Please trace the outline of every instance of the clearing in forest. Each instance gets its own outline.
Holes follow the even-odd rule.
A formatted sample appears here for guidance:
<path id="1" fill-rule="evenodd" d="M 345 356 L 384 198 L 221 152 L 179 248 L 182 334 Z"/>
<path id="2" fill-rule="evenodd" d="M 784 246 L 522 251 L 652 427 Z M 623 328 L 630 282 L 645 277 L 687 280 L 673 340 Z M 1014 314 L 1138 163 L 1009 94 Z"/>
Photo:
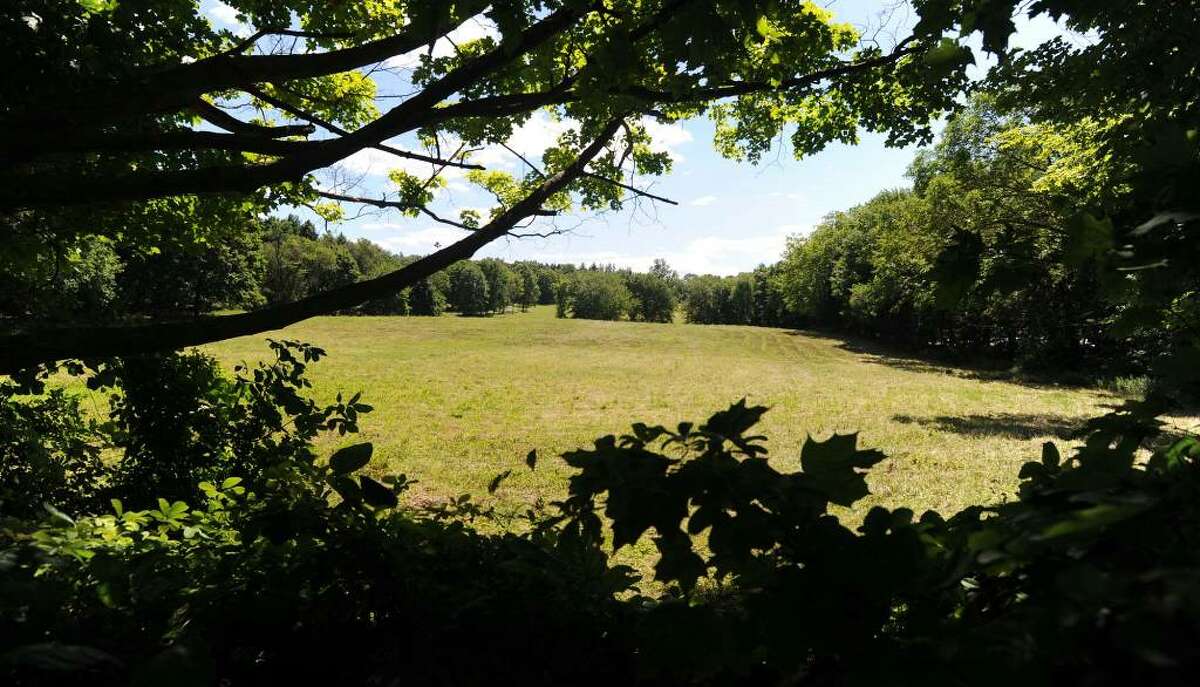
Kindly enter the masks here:
<path id="1" fill-rule="evenodd" d="M 326 317 L 310 320 L 269 336 L 307 341 L 325 348 L 330 356 L 309 369 L 319 398 L 360 391 L 375 410 L 361 420 L 362 439 L 374 442 L 379 469 L 418 479 L 409 497 L 432 500 L 468 492 L 482 498 L 495 474 L 514 469 L 495 498 L 514 505 L 564 494 L 567 471 L 556 455 L 610 433 L 624 433 L 633 421 L 672 426 L 682 420 L 700 421 L 741 398 L 771 407 L 760 426 L 777 466 L 795 470 L 804 437 L 859 431 L 861 446 L 881 449 L 890 457 L 868 475 L 873 495 L 855 509 L 862 512 L 874 504 L 938 510 L 947 515 L 968 504 L 994 502 L 1012 495 L 1021 463 L 1039 456 L 1041 441 L 1064 439 L 1083 421 L 1120 400 L 1097 391 L 983 379 L 968 372 L 870 352 L 844 340 L 780 329 L 555 319 L 553 306 L 495 317 Z M 228 365 L 260 358 L 268 352 L 261 337 L 246 337 L 207 347 Z M 535 447 L 541 458 L 534 473 L 523 468 L 524 456 Z"/>

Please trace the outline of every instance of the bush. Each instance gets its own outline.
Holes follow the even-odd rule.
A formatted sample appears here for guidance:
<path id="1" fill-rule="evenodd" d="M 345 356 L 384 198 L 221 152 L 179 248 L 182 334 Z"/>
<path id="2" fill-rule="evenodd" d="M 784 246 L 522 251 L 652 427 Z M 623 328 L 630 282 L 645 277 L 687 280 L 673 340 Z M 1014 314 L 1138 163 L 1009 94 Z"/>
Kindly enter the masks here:
<path id="1" fill-rule="evenodd" d="M 634 273 L 626 276 L 626 284 L 633 298 L 629 313 L 630 319 L 649 322 L 669 322 L 673 321 L 676 304 L 676 298 L 671 285 L 667 280 L 653 274 Z"/>
<path id="2" fill-rule="evenodd" d="M 102 443 L 97 425 L 86 420 L 78 399 L 57 388 L 40 397 L 22 398 L 19 385 L 0 380 L 0 516 L 32 518 L 43 513 L 42 504 L 48 502 L 73 512 L 89 511 L 101 505 L 105 469 L 101 460 Z"/>
<path id="3" fill-rule="evenodd" d="M 530 685 L 571 684 L 852 684 L 1188 684 L 1200 666 L 1200 444 L 1195 436 L 1163 441 L 1155 403 L 1133 402 L 1085 427 L 1086 441 L 1067 459 L 1048 442 L 1040 460 L 1023 466 L 1018 500 L 969 508 L 951 516 L 875 507 L 852 529 L 836 513 L 870 495 L 864 472 L 887 458 L 848 435 L 805 441 L 796 473 L 776 470 L 755 427 L 767 409 L 738 403 L 699 424 L 634 427 L 562 456 L 573 472 L 566 499 L 513 518 L 461 498 L 418 509 L 399 504 L 409 479 L 370 473 L 371 444 L 349 444 L 320 460 L 311 442 L 319 431 L 355 432 L 358 397 L 323 409 L 303 397 L 305 365 L 321 356 L 315 348 L 275 343 L 276 360 L 222 386 L 196 356 L 158 362 L 173 400 L 154 395 L 127 365 L 107 377 L 131 401 L 113 410 L 117 424 L 160 462 L 195 466 L 195 457 L 215 455 L 198 419 L 225 417 L 249 439 L 234 442 L 189 497 L 128 508 L 122 498 L 177 484 L 177 470 L 146 471 L 148 485 L 116 481 L 110 507 L 85 514 L 10 512 L 0 531 L 0 673 L 12 684 L 228 683 L 473 684 L 496 679 Z M 6 416 L 70 440 L 50 450 L 65 452 L 85 443 L 102 425 L 62 425 L 69 402 L 12 396 Z M 646 540 L 658 552 L 654 586 L 639 587 L 631 569 L 611 562 L 610 552 Z M 50 440 L 4 435 L 6 461 L 37 460 Z"/>
<path id="4" fill-rule="evenodd" d="M 633 297 L 620 274 L 608 272 L 580 271 L 573 275 L 563 291 L 563 301 L 568 312 L 575 318 L 605 320 L 619 320 L 627 314 L 633 306 Z"/>

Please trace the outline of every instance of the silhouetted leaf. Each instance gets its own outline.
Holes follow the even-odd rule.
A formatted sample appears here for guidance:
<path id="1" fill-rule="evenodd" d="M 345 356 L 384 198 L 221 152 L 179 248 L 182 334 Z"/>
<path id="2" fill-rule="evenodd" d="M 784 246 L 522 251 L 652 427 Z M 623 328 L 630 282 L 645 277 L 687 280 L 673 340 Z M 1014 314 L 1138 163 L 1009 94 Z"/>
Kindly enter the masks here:
<path id="1" fill-rule="evenodd" d="M 111 655 L 94 647 L 48 642 L 20 646 L 0 655 L 0 665 L 23 666 L 56 673 L 72 673 L 95 672 L 120 668 L 122 663 Z"/>
<path id="2" fill-rule="evenodd" d="M 843 435 L 835 434 L 823 442 L 815 441 L 811 436 L 807 438 L 801 452 L 801 465 L 805 476 L 835 504 L 849 506 L 870 493 L 863 474 L 858 469 L 870 468 L 887 457 L 879 450 L 860 450 L 856 449 L 857 433 Z"/>
<path id="3" fill-rule="evenodd" d="M 398 504 L 398 499 L 394 492 L 365 474 L 358 477 L 362 496 L 364 501 L 369 505 L 375 508 L 395 508 Z"/>
<path id="4" fill-rule="evenodd" d="M 333 473 L 340 475 L 350 473 L 362 468 L 369 463 L 373 452 L 373 445 L 368 442 L 345 447 L 338 450 L 330 457 L 329 466 Z"/>
<path id="5" fill-rule="evenodd" d="M 330 478 L 329 483 L 334 490 L 340 495 L 345 502 L 353 504 L 361 503 L 363 499 L 362 491 L 354 481 L 345 475 L 338 475 Z"/>

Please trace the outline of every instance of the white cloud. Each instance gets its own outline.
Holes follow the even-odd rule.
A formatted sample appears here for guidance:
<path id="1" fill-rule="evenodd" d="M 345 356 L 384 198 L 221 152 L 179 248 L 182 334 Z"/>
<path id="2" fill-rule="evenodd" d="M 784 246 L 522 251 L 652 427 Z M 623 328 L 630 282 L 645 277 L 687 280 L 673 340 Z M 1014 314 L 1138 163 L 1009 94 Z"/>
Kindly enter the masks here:
<path id="1" fill-rule="evenodd" d="M 614 251 L 600 251 L 583 253 L 566 251 L 537 253 L 529 257 L 536 260 L 578 264 L 610 264 L 639 271 L 647 271 L 656 258 L 663 258 L 680 273 L 730 275 L 749 271 L 759 264 L 776 262 L 782 255 L 789 236 L 807 233 L 811 228 L 802 225 L 789 224 L 779 226 L 764 234 L 734 238 L 723 235 L 712 235 L 700 237 L 687 242 L 681 249 L 662 251 L 650 254 L 631 254 Z"/>
<path id="2" fill-rule="evenodd" d="M 690 205 L 700 207 L 705 207 L 713 204 L 717 200 L 717 196 L 713 195 L 704 195 L 691 200 Z"/>
<path id="3" fill-rule="evenodd" d="M 467 236 L 469 232 L 446 226 L 433 226 L 413 231 L 407 231 L 389 236 L 370 239 L 375 243 L 387 250 L 405 254 L 428 254 L 453 243 Z M 359 225 L 364 229 L 401 229 L 406 225 L 389 223 Z"/>
<path id="4" fill-rule="evenodd" d="M 247 24 L 243 23 L 238 20 L 238 10 L 218 0 L 211 4 L 206 14 L 218 25 L 231 30 L 237 35 L 245 37 L 250 35 L 251 31 L 251 27 Z"/>
<path id="5" fill-rule="evenodd" d="M 229 26 L 235 26 L 241 23 L 237 18 L 238 10 L 219 1 L 213 3 L 208 12 L 209 15 L 220 23 Z"/>
<path id="6" fill-rule="evenodd" d="M 681 123 L 663 124 L 652 118 L 645 117 L 640 121 L 652 139 L 651 149 L 657 152 L 668 152 L 677 163 L 685 161 L 684 156 L 678 151 L 678 147 L 692 141 L 694 136 L 684 128 Z"/>
<path id="7" fill-rule="evenodd" d="M 441 167 L 428 162 L 400 157 L 384 151 L 367 147 L 340 161 L 337 166 L 342 171 L 350 174 L 380 177 L 395 169 L 400 169 L 420 178 L 428 178 Z M 435 196 L 439 192 L 447 190 L 459 191 L 468 189 L 462 180 L 466 171 L 457 167 L 444 167 L 439 174 L 446 183 L 445 188 L 435 191 Z"/>
<path id="8" fill-rule="evenodd" d="M 567 131 L 577 127 L 577 123 L 569 119 L 558 119 L 551 117 L 546 111 L 536 111 L 532 117 L 514 131 L 512 135 L 506 142 L 509 147 L 535 164 L 539 163 L 546 149 L 556 144 L 560 136 Z M 494 145 L 472 154 L 471 161 L 488 167 L 510 167 L 525 166 L 517 157 L 501 146 Z"/>
<path id="9" fill-rule="evenodd" d="M 432 51 L 432 56 L 436 58 L 453 56 L 456 50 L 455 46 L 486 37 L 499 38 L 499 32 L 494 23 L 489 20 L 481 18 L 473 18 L 466 21 L 448 34 L 435 42 Z M 391 57 L 383 63 L 385 67 L 400 69 L 411 69 L 419 65 L 421 55 L 429 53 L 429 46 L 423 47 L 401 55 Z"/>

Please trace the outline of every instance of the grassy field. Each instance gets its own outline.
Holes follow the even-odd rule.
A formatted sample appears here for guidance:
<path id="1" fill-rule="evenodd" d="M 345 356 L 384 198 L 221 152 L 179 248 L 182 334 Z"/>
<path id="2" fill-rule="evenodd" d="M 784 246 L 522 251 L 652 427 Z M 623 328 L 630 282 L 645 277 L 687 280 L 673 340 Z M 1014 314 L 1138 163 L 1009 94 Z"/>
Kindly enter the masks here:
<path id="1" fill-rule="evenodd" d="M 772 459 L 781 468 L 795 469 L 804 437 L 860 431 L 860 445 L 882 449 L 890 456 L 868 478 L 874 495 L 855 510 L 858 515 L 874 504 L 938 509 L 946 515 L 967 504 L 1005 499 L 1013 493 L 1020 464 L 1038 455 L 1041 441 L 1063 438 L 1083 420 L 1119 400 L 1100 392 L 979 379 L 968 372 L 870 352 L 843 340 L 776 329 L 744 327 L 557 320 L 550 306 L 491 318 L 328 317 L 311 320 L 271 335 L 307 341 L 324 347 L 331 355 L 310 370 L 320 397 L 361 390 L 375 409 L 362 423 L 362 437 L 375 443 L 378 464 L 421 480 L 410 497 L 428 501 L 468 492 L 486 497 L 486 486 L 495 474 L 514 467 L 514 474 L 495 497 L 510 505 L 564 494 L 566 471 L 556 455 L 607 433 L 622 433 L 635 421 L 671 424 L 684 420 L 699 420 L 741 398 L 770 407 L 761 429 L 768 436 Z M 268 352 L 260 337 L 247 337 L 208 347 L 226 364 L 259 359 Z M 523 470 L 523 457 L 533 447 L 542 458 L 534 473 Z"/>

